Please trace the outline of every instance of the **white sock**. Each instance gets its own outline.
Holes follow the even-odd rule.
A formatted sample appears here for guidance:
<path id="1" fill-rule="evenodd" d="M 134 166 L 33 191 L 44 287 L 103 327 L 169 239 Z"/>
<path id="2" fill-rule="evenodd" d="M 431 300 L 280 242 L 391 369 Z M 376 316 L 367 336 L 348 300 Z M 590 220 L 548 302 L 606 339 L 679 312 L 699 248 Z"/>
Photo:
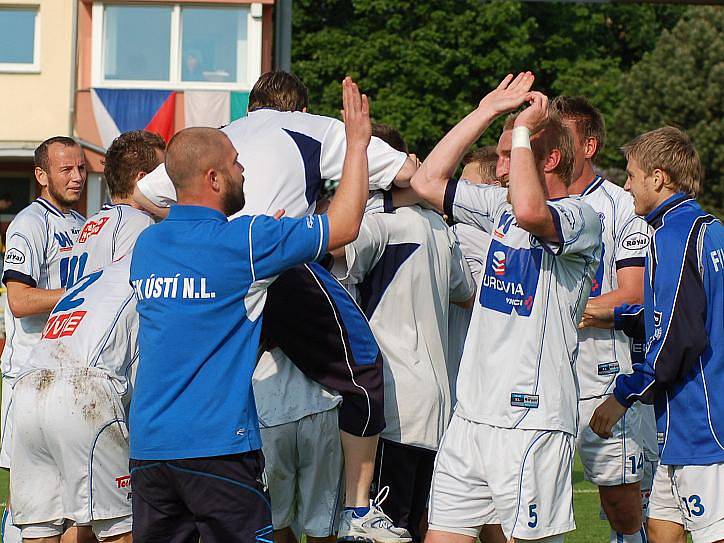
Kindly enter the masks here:
<path id="1" fill-rule="evenodd" d="M 611 530 L 610 535 L 610 543 L 648 543 L 644 528 L 643 527 L 634 534 L 625 534 Z"/>
<path id="2" fill-rule="evenodd" d="M 3 513 L 1 531 L 2 529 L 2 539 L 3 543 L 22 543 L 21 529 L 13 525 L 11 519 L 12 512 L 6 508 Z"/>

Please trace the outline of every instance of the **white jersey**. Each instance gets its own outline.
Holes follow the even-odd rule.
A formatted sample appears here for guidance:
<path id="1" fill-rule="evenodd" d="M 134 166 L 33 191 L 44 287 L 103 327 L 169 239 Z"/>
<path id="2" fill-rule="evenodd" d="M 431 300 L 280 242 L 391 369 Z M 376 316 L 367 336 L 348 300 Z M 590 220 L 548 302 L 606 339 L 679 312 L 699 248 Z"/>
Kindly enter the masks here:
<path id="1" fill-rule="evenodd" d="M 446 365 L 449 303 L 467 301 L 474 293 L 474 284 L 455 237 L 440 216 L 433 211 L 413 206 L 399 209 L 392 213 L 365 214 L 358 239 L 346 247 L 346 276 L 341 278 L 344 282 L 357 284 L 360 304 L 368 319 L 383 356 L 384 366 L 386 428 L 380 436 L 392 441 L 436 450 L 451 415 L 451 402 Z"/>
<path id="2" fill-rule="evenodd" d="M 472 315 L 472 308 L 465 308 L 451 304 L 448 322 L 448 371 L 453 401 L 456 397 L 456 382 L 465 342 Z M 463 255 L 469 267 L 475 286 L 479 285 L 491 239 L 489 234 L 475 227 L 462 223 L 454 224 L 452 229 L 458 240 Z"/>
<path id="3" fill-rule="evenodd" d="M 313 213 L 319 193 L 325 180 L 340 180 L 342 172 L 346 145 L 344 124 L 336 119 L 299 112 L 283 112 L 261 108 L 221 129 L 230 139 L 239 154 L 238 160 L 244 168 L 244 185 L 245 205 L 240 215 L 271 215 L 283 208 L 287 217 L 299 217 Z M 395 150 L 378 138 L 373 137 L 368 148 L 370 190 L 388 188 L 407 158 L 406 154 Z M 162 164 L 138 182 L 137 187 L 152 202 L 161 208 L 176 202 L 176 192 Z"/>
<path id="4" fill-rule="evenodd" d="M 143 230 L 155 222 L 150 215 L 129 205 L 123 204 L 105 204 L 97 214 L 88 219 L 82 228 L 76 243 L 73 248 L 73 255 L 78 261 L 72 283 L 76 282 L 82 276 L 97 270 L 126 255 L 130 255 L 138 237 Z"/>
<path id="5" fill-rule="evenodd" d="M 136 311 L 136 299 L 129 281 L 129 273 L 131 260 L 130 255 L 81 278 L 55 306 L 49 317 L 41 338 L 32 351 L 29 363 L 30 369 L 42 369 L 95 368 L 103 371 L 112 379 L 119 394 L 123 396 L 127 390 L 131 368 L 138 358 L 138 315 Z"/>
<path id="6" fill-rule="evenodd" d="M 19 281 L 31 287 L 51 290 L 65 287 L 74 264 L 72 257 L 72 249 L 85 219 L 74 210 L 64 214 L 44 198 L 38 198 L 16 215 L 7 230 L 3 277 L 3 285 L 9 280 Z M 4 313 L 6 336 L 6 345 L 2 354 L 2 376 L 7 379 L 16 378 L 27 370 L 30 350 L 37 343 L 48 317 L 47 313 L 18 318 L 13 316 L 6 297 Z"/>
<path id="7" fill-rule="evenodd" d="M 620 187 L 598 176 L 581 194 L 581 199 L 587 203 L 602 217 L 603 223 L 601 261 L 597 269 L 591 289 L 591 298 L 618 289 L 617 269 L 635 266 L 643 268 L 647 248 L 649 244 L 648 226 L 645 221 L 634 213 L 633 198 Z M 576 366 L 579 382 L 581 400 L 612 393 L 617 373 L 631 373 L 630 339 L 622 332 L 589 327 L 579 331 L 579 353 Z"/>
<path id="8" fill-rule="evenodd" d="M 505 189 L 461 182 L 448 189 L 445 207 L 449 217 L 478 227 L 490 233 L 492 237 L 463 355 L 457 385 L 457 413 L 466 419 L 499 427 L 538 430 L 559 430 L 575 435 L 577 427 L 577 382 L 575 371 L 577 348 L 577 326 L 586 304 L 594 274 L 600 259 L 601 223 L 597 213 L 578 198 L 565 198 L 548 202 L 561 241 L 556 243 L 540 240 L 518 226 Z"/>
<path id="9" fill-rule="evenodd" d="M 320 413 L 333 409 L 342 402 L 342 397 L 335 392 L 326 389 L 316 382 L 306 377 L 286 355 L 278 347 L 269 351 L 265 351 L 258 362 L 253 374 L 252 381 L 258 418 L 261 428 L 273 427 L 297 421 L 309 415 Z"/>

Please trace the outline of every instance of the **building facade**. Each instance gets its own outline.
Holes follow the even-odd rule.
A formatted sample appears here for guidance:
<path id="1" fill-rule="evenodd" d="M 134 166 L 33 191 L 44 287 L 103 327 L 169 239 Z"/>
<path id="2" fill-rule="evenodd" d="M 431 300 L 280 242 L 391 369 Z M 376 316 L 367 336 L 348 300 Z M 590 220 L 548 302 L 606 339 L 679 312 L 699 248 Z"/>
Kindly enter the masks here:
<path id="1" fill-rule="evenodd" d="M 0 221 L 4 226 L 40 192 L 33 175 L 33 150 L 42 140 L 55 135 L 73 135 L 83 146 L 89 171 L 88 184 L 77 210 L 88 215 L 97 211 L 106 197 L 102 173 L 102 155 L 115 136 L 129 129 L 150 129 L 169 139 L 176 131 L 188 126 L 220 126 L 245 114 L 249 90 L 260 74 L 272 68 L 273 0 L 0 0 Z"/>

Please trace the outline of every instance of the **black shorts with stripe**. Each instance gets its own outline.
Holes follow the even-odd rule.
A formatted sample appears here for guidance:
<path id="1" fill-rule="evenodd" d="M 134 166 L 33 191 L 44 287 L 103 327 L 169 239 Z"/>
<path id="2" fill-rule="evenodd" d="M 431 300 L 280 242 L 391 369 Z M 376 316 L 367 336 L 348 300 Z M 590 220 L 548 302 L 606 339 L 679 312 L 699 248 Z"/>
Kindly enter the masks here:
<path id="1" fill-rule="evenodd" d="M 346 290 L 324 267 L 316 263 L 297 266 L 282 273 L 268 288 L 263 320 L 263 336 L 268 343 L 279 347 L 306 376 L 324 386 L 338 392 L 343 398 L 339 414 L 339 429 L 356 436 L 370 436 L 378 434 L 384 429 L 384 390 L 381 353 L 364 314 Z"/>

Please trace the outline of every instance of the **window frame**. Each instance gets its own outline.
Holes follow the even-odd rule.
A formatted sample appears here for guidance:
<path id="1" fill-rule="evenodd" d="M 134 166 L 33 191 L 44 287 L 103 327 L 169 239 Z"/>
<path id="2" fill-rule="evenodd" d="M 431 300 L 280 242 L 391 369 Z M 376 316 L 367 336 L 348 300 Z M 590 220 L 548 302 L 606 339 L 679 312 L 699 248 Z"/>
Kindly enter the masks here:
<path id="1" fill-rule="evenodd" d="M 142 5 L 172 7 L 171 15 L 169 80 L 108 80 L 104 78 L 103 65 L 103 35 L 105 7 L 109 5 L 118 6 L 138 7 L 140 5 L 132 2 L 94 1 L 92 7 L 92 38 L 91 83 L 93 88 L 124 89 L 196 90 L 238 91 L 250 89 L 261 74 L 262 34 L 262 23 L 261 10 L 256 8 L 257 4 L 220 3 L 206 4 L 169 3 L 157 2 Z M 182 43 L 181 10 L 185 7 L 224 8 L 232 7 L 247 8 L 247 31 L 246 58 L 239 71 L 235 82 L 185 81 L 181 79 Z M 240 60 L 237 56 L 237 67 Z M 245 72 L 241 78 L 240 72 Z"/>
<path id="2" fill-rule="evenodd" d="M 33 63 L 28 63 L 0 62 L 0 73 L 40 73 L 40 49 L 41 21 L 40 23 L 41 8 L 40 4 L 0 4 L 0 9 L 9 10 L 28 11 L 35 10 L 34 29 L 33 52 Z"/>

